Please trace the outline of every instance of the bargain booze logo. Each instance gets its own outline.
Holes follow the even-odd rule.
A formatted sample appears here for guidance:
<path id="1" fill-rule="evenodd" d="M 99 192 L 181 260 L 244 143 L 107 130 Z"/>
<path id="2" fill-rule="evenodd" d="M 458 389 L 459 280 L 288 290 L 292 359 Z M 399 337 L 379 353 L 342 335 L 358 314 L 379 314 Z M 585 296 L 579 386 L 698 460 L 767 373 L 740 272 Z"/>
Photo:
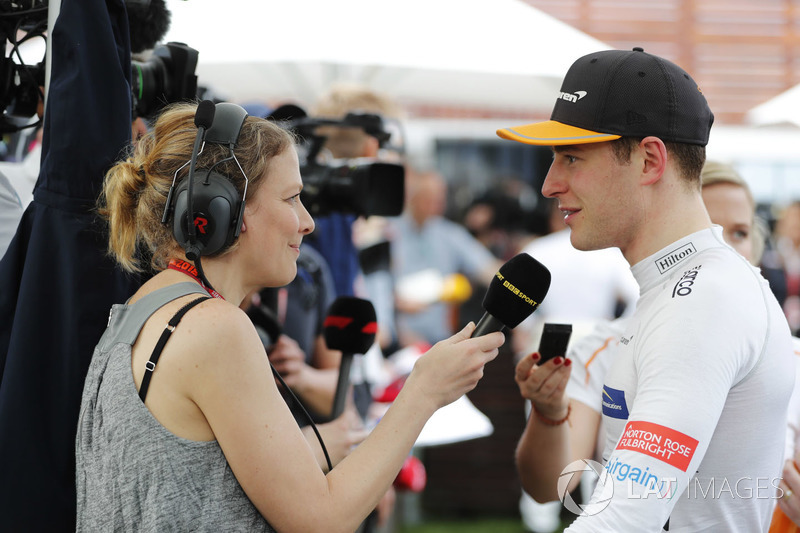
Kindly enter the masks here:
<path id="1" fill-rule="evenodd" d="M 686 472 L 697 446 L 698 441 L 690 436 L 661 425 L 644 421 L 631 421 L 626 425 L 623 435 L 616 448 L 618 450 L 632 450 L 648 455 Z"/>

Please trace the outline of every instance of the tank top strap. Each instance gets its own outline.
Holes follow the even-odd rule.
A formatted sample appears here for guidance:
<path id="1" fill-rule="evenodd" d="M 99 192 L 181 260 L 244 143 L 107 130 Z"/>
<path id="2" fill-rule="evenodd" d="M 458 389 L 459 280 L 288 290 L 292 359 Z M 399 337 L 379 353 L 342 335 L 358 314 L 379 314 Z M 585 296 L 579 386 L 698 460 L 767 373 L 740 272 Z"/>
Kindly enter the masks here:
<path id="1" fill-rule="evenodd" d="M 159 309 L 169 302 L 186 295 L 193 294 L 209 295 L 207 291 L 195 283 L 191 282 L 181 282 L 157 290 L 143 297 L 133 304 L 117 304 L 112 307 L 109 319 L 108 328 L 101 341 L 101 348 L 105 349 L 114 344 L 122 342 L 133 346 L 145 322 Z"/>

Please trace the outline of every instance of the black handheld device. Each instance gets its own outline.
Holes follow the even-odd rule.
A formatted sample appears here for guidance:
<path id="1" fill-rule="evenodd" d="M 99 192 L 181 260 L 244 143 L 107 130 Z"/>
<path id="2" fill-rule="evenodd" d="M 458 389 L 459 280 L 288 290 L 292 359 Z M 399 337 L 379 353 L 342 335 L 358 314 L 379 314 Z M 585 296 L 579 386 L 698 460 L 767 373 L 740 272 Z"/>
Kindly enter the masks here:
<path id="1" fill-rule="evenodd" d="M 568 345 L 572 332 L 572 324 L 545 323 L 539 345 L 538 352 L 540 355 L 540 360 L 536 363 L 540 365 L 553 358 L 558 356 L 565 357 Z"/>

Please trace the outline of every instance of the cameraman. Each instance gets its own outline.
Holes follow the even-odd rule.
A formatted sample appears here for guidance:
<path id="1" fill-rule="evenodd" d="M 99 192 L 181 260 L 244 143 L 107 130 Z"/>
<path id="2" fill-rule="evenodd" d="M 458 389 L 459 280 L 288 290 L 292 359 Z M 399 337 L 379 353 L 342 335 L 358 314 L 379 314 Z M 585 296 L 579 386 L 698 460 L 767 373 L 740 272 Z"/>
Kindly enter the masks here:
<path id="1" fill-rule="evenodd" d="M 386 219 L 377 216 L 359 217 L 351 214 L 333 213 L 326 216 L 315 218 L 316 228 L 309 241 L 323 256 L 329 265 L 334 277 L 337 295 L 351 295 L 355 292 L 366 294 L 375 307 L 379 326 L 378 343 L 385 350 L 393 343 L 393 302 L 392 289 L 388 272 L 388 257 L 377 258 L 378 267 L 359 263 L 359 257 L 366 248 L 389 239 L 385 236 Z M 317 102 L 313 112 L 315 117 L 339 120 L 344 118 L 348 113 L 372 113 L 384 119 L 400 120 L 402 116 L 400 108 L 387 97 L 359 84 L 338 84 L 333 86 Z M 402 163 L 400 154 L 389 153 L 382 149 L 380 141 L 360 128 L 321 126 L 316 133 L 326 137 L 324 146 L 330 156 L 336 159 L 369 158 L 394 163 Z"/>
<path id="2" fill-rule="evenodd" d="M 394 304 L 391 278 L 387 270 L 368 268 L 369 274 L 365 275 L 359 260 L 359 244 L 364 247 L 386 239 L 383 232 L 387 222 L 381 217 L 371 216 L 367 219 L 350 214 L 334 213 L 315 218 L 316 228 L 307 240 L 326 260 L 334 277 L 337 296 L 359 294 L 372 302 L 375 308 L 379 327 L 376 339 L 379 346 L 386 350 L 393 342 L 393 314 Z M 312 113 L 314 117 L 340 120 L 350 113 L 372 113 L 384 118 L 400 120 L 401 116 L 400 108 L 387 97 L 359 84 L 336 84 L 316 102 Z M 334 159 L 350 159 L 361 158 L 384 159 L 388 156 L 381 149 L 381 141 L 359 128 L 345 128 L 333 126 L 323 126 L 316 132 L 326 137 L 324 147 Z M 393 510 L 395 497 L 394 489 L 390 488 L 380 502 L 376 511 L 366 523 L 363 529 L 370 530 L 373 518 L 380 524 L 386 523 Z M 354 400 L 362 416 L 366 416 L 366 411 L 372 400 L 370 388 L 370 376 L 364 376 L 365 382 L 354 384 Z M 364 236 L 369 233 L 375 236 L 367 243 Z M 398 163 L 399 155 L 386 162 Z M 379 263 L 388 265 L 388 257 Z"/>

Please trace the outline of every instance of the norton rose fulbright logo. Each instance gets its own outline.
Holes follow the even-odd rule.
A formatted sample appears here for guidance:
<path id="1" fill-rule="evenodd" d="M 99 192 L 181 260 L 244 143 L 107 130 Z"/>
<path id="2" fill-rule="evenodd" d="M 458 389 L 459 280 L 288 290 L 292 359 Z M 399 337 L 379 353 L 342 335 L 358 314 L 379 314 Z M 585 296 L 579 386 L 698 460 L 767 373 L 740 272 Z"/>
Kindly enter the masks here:
<path id="1" fill-rule="evenodd" d="M 617 445 L 616 450 L 630 450 L 645 454 L 686 472 L 698 444 L 698 440 L 668 427 L 645 421 L 629 421 Z"/>

